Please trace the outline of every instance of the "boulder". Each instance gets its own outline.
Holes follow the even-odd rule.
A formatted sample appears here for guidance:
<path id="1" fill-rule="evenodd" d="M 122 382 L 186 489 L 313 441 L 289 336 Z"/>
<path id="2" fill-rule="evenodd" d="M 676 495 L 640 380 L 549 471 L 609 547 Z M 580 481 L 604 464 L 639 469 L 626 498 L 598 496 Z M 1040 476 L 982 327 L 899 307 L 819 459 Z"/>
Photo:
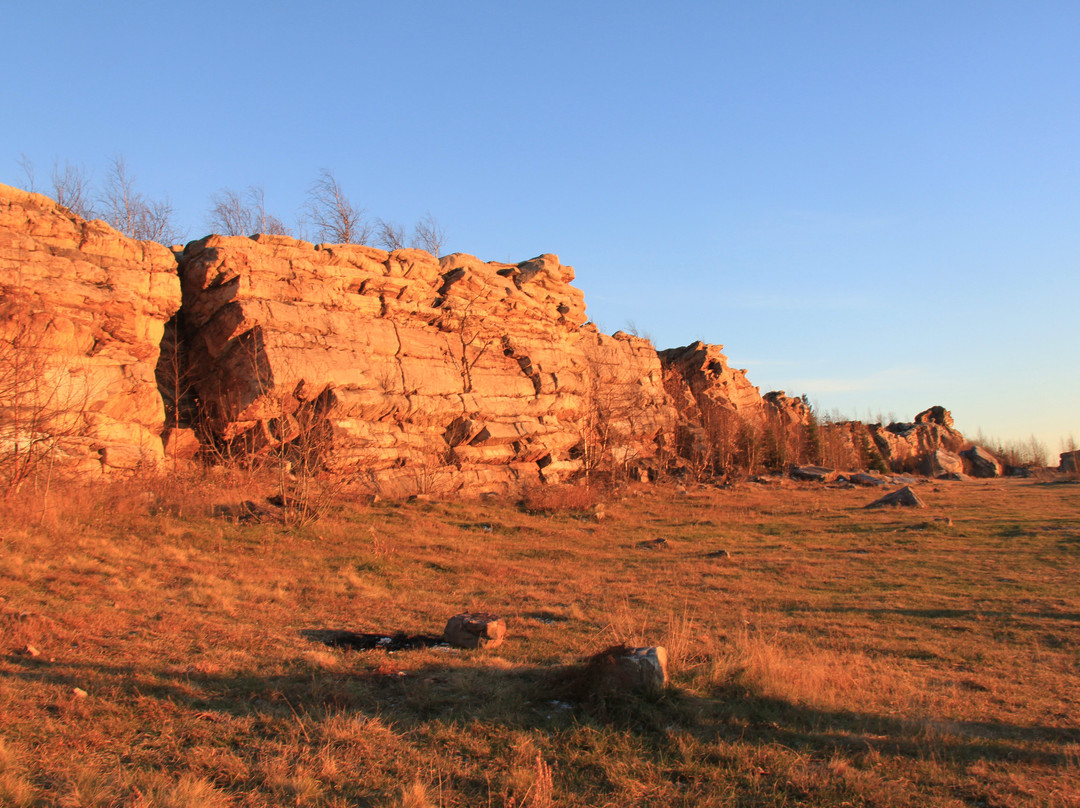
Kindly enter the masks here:
<path id="1" fill-rule="evenodd" d="M 1061 452 L 1059 459 L 1059 471 L 1067 473 L 1075 473 L 1080 471 L 1080 450 Z"/>
<path id="2" fill-rule="evenodd" d="M 887 484 L 885 480 L 873 474 L 865 472 L 859 472 L 850 475 L 849 480 L 856 485 L 871 487 L 880 487 Z"/>
<path id="3" fill-rule="evenodd" d="M 819 482 L 830 482 L 834 480 L 839 476 L 836 470 L 819 466 L 803 466 L 792 469 L 791 473 L 791 477 L 797 480 Z"/>
<path id="4" fill-rule="evenodd" d="M 662 692 L 668 680 L 668 656 L 664 646 L 634 647 L 619 645 L 604 650 L 590 658 L 588 665 L 589 676 L 595 695 L 621 696 L 632 695 L 656 695 Z"/>
<path id="5" fill-rule="evenodd" d="M 869 508 L 886 507 L 890 506 L 897 507 L 901 506 L 922 508 L 926 506 L 922 501 L 908 485 L 904 487 L 888 494 L 871 503 L 865 507 Z"/>
<path id="6" fill-rule="evenodd" d="M 937 449 L 921 457 L 917 470 L 922 474 L 929 477 L 938 477 L 949 474 L 958 474 L 963 472 L 964 468 L 963 461 L 960 456 L 942 449 Z"/>
<path id="7" fill-rule="evenodd" d="M 502 644 L 506 633 L 506 625 L 504 620 L 494 615 L 485 613 L 462 613 L 449 618 L 443 633 L 444 641 L 452 645 L 467 649 L 484 648 L 495 648 Z"/>
<path id="8" fill-rule="evenodd" d="M 986 449 L 980 446 L 974 446 L 960 453 L 965 463 L 967 473 L 976 478 L 994 478 L 1002 476 L 1004 468 L 1002 463 Z"/>

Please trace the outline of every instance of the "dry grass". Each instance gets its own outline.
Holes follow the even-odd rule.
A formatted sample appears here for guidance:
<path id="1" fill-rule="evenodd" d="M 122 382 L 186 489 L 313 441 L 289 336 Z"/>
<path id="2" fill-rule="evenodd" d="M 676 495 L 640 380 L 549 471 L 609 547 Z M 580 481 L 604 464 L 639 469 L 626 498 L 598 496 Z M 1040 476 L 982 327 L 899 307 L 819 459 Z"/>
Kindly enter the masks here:
<path id="1" fill-rule="evenodd" d="M 806 486 L 675 489 L 640 487 L 607 497 L 602 523 L 564 506 L 531 513 L 511 504 L 423 502 L 350 507 L 301 530 L 235 520 L 220 506 L 260 499 L 248 480 L 226 476 L 180 480 L 139 491 L 119 485 L 52 493 L 48 502 L 5 503 L 0 526 L 0 805 L 25 806 L 583 806 L 1074 806 L 1080 804 L 1080 486 L 1035 479 L 922 485 L 927 510 L 866 511 L 876 492 Z M 559 669 L 616 642 L 667 645 L 674 681 L 663 698 L 604 703 L 568 700 L 553 687 Z M 437 633 L 449 615 L 465 609 L 495 611 L 508 620 L 510 639 L 496 651 L 347 651 L 322 644 L 330 631 Z"/>

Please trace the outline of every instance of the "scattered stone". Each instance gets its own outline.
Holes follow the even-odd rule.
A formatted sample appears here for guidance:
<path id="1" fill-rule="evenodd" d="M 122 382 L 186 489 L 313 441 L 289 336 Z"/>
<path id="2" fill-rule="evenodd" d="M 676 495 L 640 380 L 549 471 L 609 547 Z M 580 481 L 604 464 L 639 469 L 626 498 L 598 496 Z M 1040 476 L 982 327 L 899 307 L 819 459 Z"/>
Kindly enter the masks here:
<path id="1" fill-rule="evenodd" d="M 20 653 L 25 656 L 32 658 L 40 657 L 41 653 L 33 644 L 27 644 L 21 649 Z"/>
<path id="2" fill-rule="evenodd" d="M 707 553 L 706 556 L 708 558 L 725 559 L 729 559 L 731 556 L 727 550 L 723 549 L 720 549 Z"/>
<path id="3" fill-rule="evenodd" d="M 78 687 L 74 687 L 72 692 L 73 696 L 77 698 L 82 699 L 87 698 L 88 694 L 86 691 Z"/>
<path id="4" fill-rule="evenodd" d="M 1029 478 L 1033 476 L 1033 472 L 1030 468 L 1019 466 L 1007 466 L 1005 470 L 1005 476 L 1019 478 Z"/>
<path id="5" fill-rule="evenodd" d="M 945 481 L 955 481 L 964 482 L 971 481 L 972 478 L 961 472 L 954 472 L 941 475 L 938 479 Z"/>
<path id="6" fill-rule="evenodd" d="M 464 648 L 495 648 L 502 644 L 506 631 L 505 621 L 493 614 L 481 613 L 461 613 L 450 618 L 444 630 L 443 639 L 449 644 Z"/>
<path id="7" fill-rule="evenodd" d="M 666 549 L 669 541 L 665 538 L 659 537 L 655 539 L 642 541 L 637 544 L 637 548 L 653 550 Z"/>
<path id="8" fill-rule="evenodd" d="M 588 664 L 589 678 L 595 693 L 601 695 L 655 695 L 662 691 L 668 680 L 668 656 L 664 646 L 640 647 L 617 645 L 604 650 L 590 658 Z"/>
<path id="9" fill-rule="evenodd" d="M 977 478 L 996 478 L 1002 476 L 1003 470 L 1003 465 L 997 458 L 984 448 L 980 446 L 974 446 L 969 449 L 960 453 L 969 469 L 970 475 Z"/>
<path id="10" fill-rule="evenodd" d="M 900 489 L 884 496 L 866 506 L 868 508 L 892 506 L 901 506 L 922 508 L 926 506 L 922 501 L 908 485 Z"/>

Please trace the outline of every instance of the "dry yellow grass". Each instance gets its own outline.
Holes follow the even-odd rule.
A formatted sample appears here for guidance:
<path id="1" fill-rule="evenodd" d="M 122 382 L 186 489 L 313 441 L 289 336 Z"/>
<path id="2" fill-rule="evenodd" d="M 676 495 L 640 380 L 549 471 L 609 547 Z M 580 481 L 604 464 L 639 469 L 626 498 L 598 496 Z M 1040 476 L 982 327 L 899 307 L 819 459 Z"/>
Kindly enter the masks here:
<path id="1" fill-rule="evenodd" d="M 223 475 L 161 485 L 148 495 L 118 485 L 5 505 L 0 531 L 0 805 L 292 806 L 696 806 L 700 805 L 1067 806 L 1080 805 L 1080 485 L 1024 480 L 920 485 L 926 510 L 864 511 L 876 492 L 801 485 L 716 488 L 638 487 L 603 496 L 604 521 L 565 508 L 537 514 L 507 502 L 346 505 L 327 519 L 298 530 L 213 516 L 254 495 L 250 480 Z M 597 703 L 561 696 L 559 670 L 614 642 L 668 646 L 674 682 L 663 698 Z M 321 643 L 328 631 L 438 633 L 449 614 L 468 609 L 494 611 L 508 619 L 510 640 L 496 651 L 349 651 Z"/>

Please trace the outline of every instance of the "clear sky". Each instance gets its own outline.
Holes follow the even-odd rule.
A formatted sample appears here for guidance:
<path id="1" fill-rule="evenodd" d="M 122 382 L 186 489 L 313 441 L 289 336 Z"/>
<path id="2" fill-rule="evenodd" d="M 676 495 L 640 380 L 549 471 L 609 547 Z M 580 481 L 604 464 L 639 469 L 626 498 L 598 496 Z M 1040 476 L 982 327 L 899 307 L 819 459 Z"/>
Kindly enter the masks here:
<path id="1" fill-rule="evenodd" d="M 188 238 L 204 236 L 211 193 L 261 184 L 270 213 L 292 223 L 319 169 L 327 168 L 370 215 L 409 223 L 431 212 L 448 230 L 448 249 L 515 262 L 549 251 L 575 267 L 591 316 L 608 333 L 633 325 L 663 349 L 699 339 L 720 344 L 760 388 L 808 394 L 821 410 L 866 419 L 880 413 L 906 419 L 934 403 L 950 408 L 961 431 L 1012 440 L 1037 435 L 1056 458 L 1063 436 L 1080 436 L 1080 9 L 1076 2 L 633 2 L 239 2 L 34 2 L 5 3 L 0 61 L 0 181 L 26 188 L 20 154 L 34 162 L 41 187 L 56 161 L 82 164 L 100 183 L 113 156 L 122 155 L 144 194 L 169 198 Z"/>

